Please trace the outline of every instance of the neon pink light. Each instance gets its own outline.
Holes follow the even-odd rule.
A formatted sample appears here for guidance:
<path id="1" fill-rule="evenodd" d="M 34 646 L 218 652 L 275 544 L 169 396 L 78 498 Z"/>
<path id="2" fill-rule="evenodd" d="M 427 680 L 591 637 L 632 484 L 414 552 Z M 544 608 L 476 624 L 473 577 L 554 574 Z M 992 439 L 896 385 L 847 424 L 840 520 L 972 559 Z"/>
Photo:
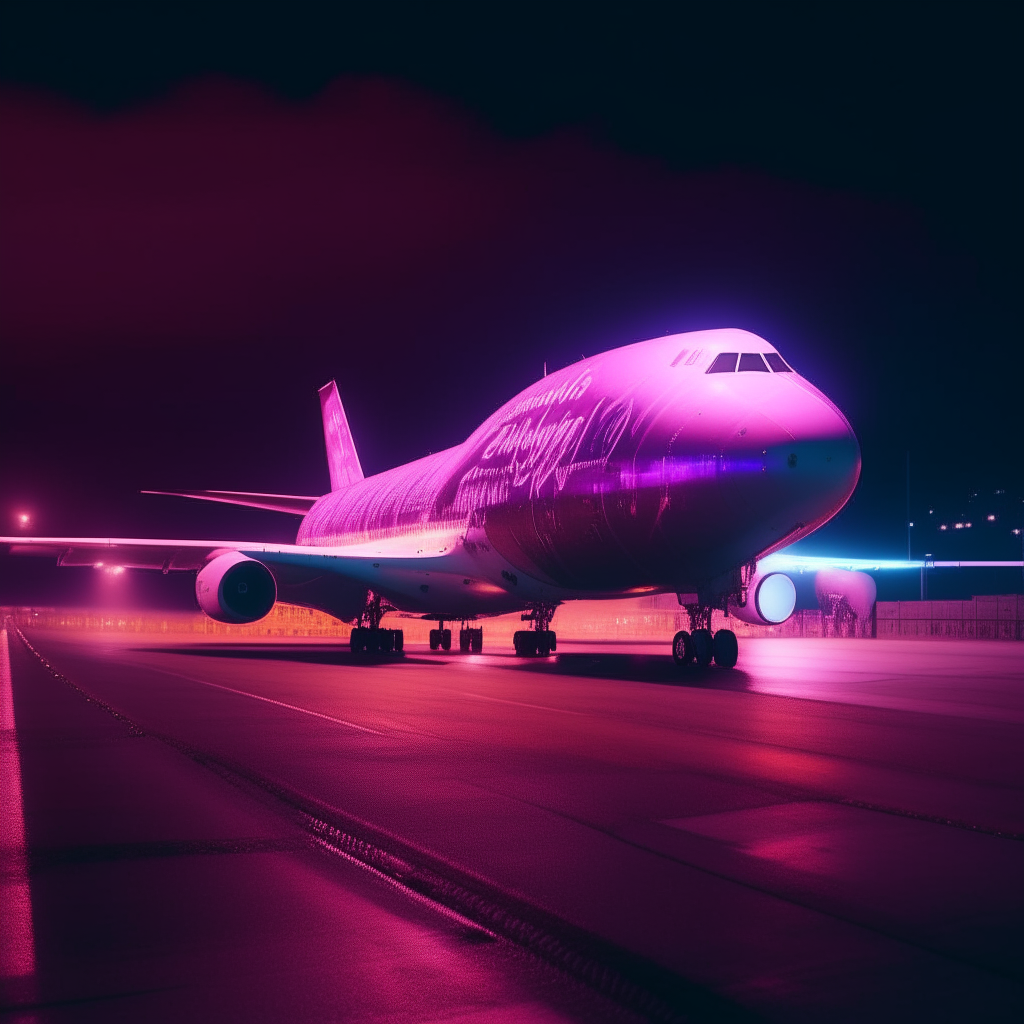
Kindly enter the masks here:
<path id="1" fill-rule="evenodd" d="M 16 734 L 7 630 L 0 630 L 0 805 L 4 810 L 4 827 L 0 835 L 0 859 L 3 863 L 3 870 L 0 874 L 0 904 L 3 908 L 4 923 L 0 931 L 0 977 L 26 977 L 35 974 L 35 958 L 30 889 L 27 867 L 20 767 Z"/>

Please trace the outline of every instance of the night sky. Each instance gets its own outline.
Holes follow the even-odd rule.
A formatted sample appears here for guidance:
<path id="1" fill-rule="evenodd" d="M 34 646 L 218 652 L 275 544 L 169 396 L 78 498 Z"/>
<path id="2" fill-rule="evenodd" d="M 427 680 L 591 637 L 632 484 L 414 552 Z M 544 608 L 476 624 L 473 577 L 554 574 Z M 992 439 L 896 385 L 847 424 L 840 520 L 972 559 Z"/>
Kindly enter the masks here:
<path id="1" fill-rule="evenodd" d="M 735 325 L 764 336 L 847 413 L 862 444 L 864 468 L 859 490 L 841 515 L 802 546 L 805 552 L 906 557 L 906 458 L 910 454 L 914 557 L 1019 559 L 1024 491 L 1022 447 L 1022 7 L 1018 4 L 785 3 L 682 5 L 378 4 L 374 6 L 40 3 L 7 3 L 0 18 L 0 530 L 15 533 L 17 513 L 30 511 L 36 534 L 294 538 L 295 518 L 137 495 L 140 489 L 219 488 L 319 495 L 328 488 L 315 389 L 336 376 L 367 474 L 460 442 L 484 417 L 543 372 L 605 349 L 665 333 Z M 75 600 L 87 591 L 80 572 L 45 570 L 38 560 L 0 558 L 0 600 Z M 932 583 L 944 593 L 1021 590 L 1019 573 Z M 916 596 L 917 577 L 886 582 L 880 596 Z M 192 587 L 155 579 L 175 601 Z"/>

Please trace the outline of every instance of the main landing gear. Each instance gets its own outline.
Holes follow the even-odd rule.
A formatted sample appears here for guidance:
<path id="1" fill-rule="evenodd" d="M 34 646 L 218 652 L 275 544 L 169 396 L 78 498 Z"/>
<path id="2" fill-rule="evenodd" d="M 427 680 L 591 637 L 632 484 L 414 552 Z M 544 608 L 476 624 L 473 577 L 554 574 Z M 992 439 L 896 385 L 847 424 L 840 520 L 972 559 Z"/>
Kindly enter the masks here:
<path id="1" fill-rule="evenodd" d="M 720 629 L 712 633 L 710 628 L 712 607 L 686 604 L 686 609 L 689 615 L 691 631 L 681 630 L 675 634 L 672 644 L 673 659 L 677 665 L 684 666 L 696 663 L 699 667 L 706 667 L 714 660 L 715 664 L 724 668 L 734 668 L 738 659 L 738 641 L 735 633 L 728 629 Z"/>
<path id="2" fill-rule="evenodd" d="M 399 629 L 381 629 L 380 623 L 385 613 L 393 609 L 377 595 L 370 592 L 364 609 L 359 620 L 359 624 L 352 629 L 350 636 L 350 648 L 353 655 L 402 653 L 404 648 L 404 632 Z"/>
<path id="3" fill-rule="evenodd" d="M 556 634 L 549 627 L 557 605 L 540 604 L 531 607 L 530 611 L 521 615 L 521 621 L 533 621 L 533 629 L 514 632 L 513 641 L 517 656 L 534 656 L 547 657 L 556 650 Z"/>
<path id="4" fill-rule="evenodd" d="M 482 650 L 483 632 L 482 628 L 467 627 L 464 620 L 459 633 L 459 648 L 461 653 L 480 653 Z M 432 651 L 440 650 L 449 651 L 452 646 L 452 630 L 444 628 L 444 620 L 439 620 L 438 628 L 429 631 L 429 644 Z"/>

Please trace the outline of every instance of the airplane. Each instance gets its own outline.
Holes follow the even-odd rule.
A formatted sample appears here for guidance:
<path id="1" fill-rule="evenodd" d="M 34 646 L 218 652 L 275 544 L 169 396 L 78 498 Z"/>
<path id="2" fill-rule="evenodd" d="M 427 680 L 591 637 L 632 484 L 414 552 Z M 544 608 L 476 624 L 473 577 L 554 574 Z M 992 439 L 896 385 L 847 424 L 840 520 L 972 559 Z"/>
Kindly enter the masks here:
<path id="1" fill-rule="evenodd" d="M 855 489 L 861 469 L 860 447 L 848 420 L 824 394 L 793 370 L 771 343 L 740 329 L 718 329 L 665 336 L 616 348 L 548 374 L 503 405 L 459 445 L 365 478 L 335 381 L 319 389 L 331 490 L 320 497 L 221 491 L 153 492 L 301 515 L 294 545 L 240 541 L 0 536 L 13 553 L 55 554 L 59 564 L 195 572 L 197 604 L 213 620 L 244 624 L 264 618 L 279 599 L 325 612 L 354 625 L 350 642 L 354 654 L 401 652 L 404 631 L 380 627 L 387 611 L 438 621 L 430 633 L 431 650 L 451 650 L 452 623 L 461 623 L 460 651 L 481 652 L 485 617 L 518 611 L 530 626 L 514 634 L 517 656 L 547 656 L 557 648 L 551 621 L 561 602 L 675 592 L 691 626 L 673 636 L 672 655 L 678 665 L 736 665 L 738 640 L 727 627 L 711 632 L 712 610 L 761 624 L 784 622 L 795 609 L 795 585 L 786 573 L 757 568 L 760 561 L 816 530 L 840 511 Z"/>

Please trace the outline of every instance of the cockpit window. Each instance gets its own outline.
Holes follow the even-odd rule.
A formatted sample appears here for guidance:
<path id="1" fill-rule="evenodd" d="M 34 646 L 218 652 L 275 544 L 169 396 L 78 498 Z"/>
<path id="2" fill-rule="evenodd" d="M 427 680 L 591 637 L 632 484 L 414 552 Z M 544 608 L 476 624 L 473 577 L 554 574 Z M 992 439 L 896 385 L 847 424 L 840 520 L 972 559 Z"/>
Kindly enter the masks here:
<path id="1" fill-rule="evenodd" d="M 709 368 L 706 372 L 711 373 L 734 372 L 735 370 L 738 353 L 720 353 L 715 359 Z"/>
<path id="2" fill-rule="evenodd" d="M 777 373 L 782 372 L 793 372 L 791 368 L 778 353 L 770 352 L 763 355 L 773 371 Z"/>
<path id="3" fill-rule="evenodd" d="M 739 372 L 752 371 L 768 372 L 768 368 L 762 358 L 760 353 L 742 353 L 739 360 Z"/>

